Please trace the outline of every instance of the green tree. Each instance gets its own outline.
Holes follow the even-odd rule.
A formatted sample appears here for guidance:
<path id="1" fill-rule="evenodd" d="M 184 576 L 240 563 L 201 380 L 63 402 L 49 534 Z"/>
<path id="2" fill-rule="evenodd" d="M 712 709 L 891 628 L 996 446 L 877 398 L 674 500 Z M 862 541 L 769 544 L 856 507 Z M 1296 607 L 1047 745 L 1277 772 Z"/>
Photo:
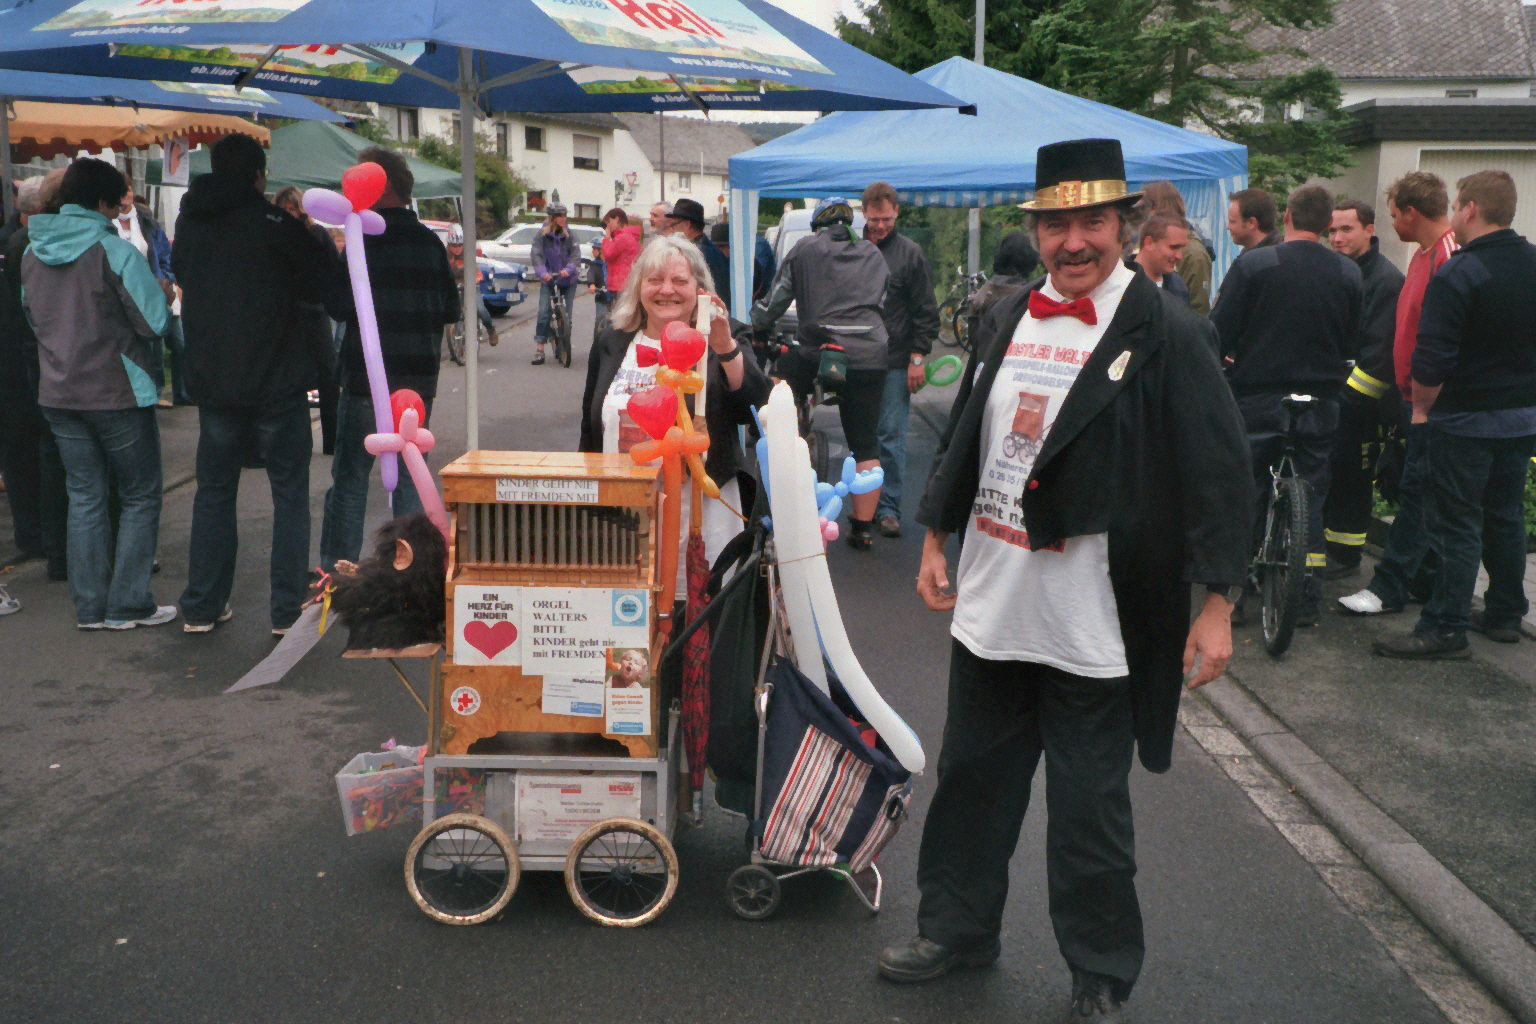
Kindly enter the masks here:
<path id="1" fill-rule="evenodd" d="M 1155 119 L 1208 132 L 1248 146 L 1251 183 L 1281 193 L 1311 177 L 1332 177 L 1348 163 L 1346 149 L 1335 140 L 1343 122 L 1337 78 L 1327 69 L 1308 62 L 1304 50 L 1286 43 L 1285 36 L 1330 23 L 1333 0 L 996 0 L 988 3 L 985 49 L 989 66 Z M 838 20 L 843 39 L 911 72 L 954 55 L 972 53 L 973 0 L 876 0 L 861 9 L 869 24 Z"/>
<path id="2" fill-rule="evenodd" d="M 497 155 L 494 141 L 487 135 L 475 132 L 476 230 L 479 238 L 492 237 L 508 226 L 512 213 L 528 190 L 528 183 Z M 422 159 L 458 171 L 462 168 L 459 141 L 446 134 L 442 136 L 423 136 L 415 145 L 415 151 Z"/>

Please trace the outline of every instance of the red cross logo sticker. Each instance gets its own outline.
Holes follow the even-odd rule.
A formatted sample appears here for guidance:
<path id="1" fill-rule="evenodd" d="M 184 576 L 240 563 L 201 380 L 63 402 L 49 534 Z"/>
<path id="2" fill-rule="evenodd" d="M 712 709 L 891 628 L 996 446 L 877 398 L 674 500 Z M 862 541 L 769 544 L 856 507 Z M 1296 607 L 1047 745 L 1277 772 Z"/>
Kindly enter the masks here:
<path id="1" fill-rule="evenodd" d="M 481 698 L 477 691 L 471 687 L 461 686 L 450 695 L 450 707 L 460 715 L 465 716 L 473 715 L 479 708 L 481 704 Z"/>

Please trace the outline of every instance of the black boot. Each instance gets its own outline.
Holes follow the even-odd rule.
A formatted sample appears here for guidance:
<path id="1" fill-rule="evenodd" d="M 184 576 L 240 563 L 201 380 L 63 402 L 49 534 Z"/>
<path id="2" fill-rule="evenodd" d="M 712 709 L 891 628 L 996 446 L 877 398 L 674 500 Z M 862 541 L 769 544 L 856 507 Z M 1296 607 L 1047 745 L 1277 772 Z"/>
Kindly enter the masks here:
<path id="1" fill-rule="evenodd" d="M 869 549 L 872 545 L 873 531 L 873 520 L 861 520 L 850 517 L 850 531 L 847 539 L 849 544 L 854 550 L 861 551 Z"/>

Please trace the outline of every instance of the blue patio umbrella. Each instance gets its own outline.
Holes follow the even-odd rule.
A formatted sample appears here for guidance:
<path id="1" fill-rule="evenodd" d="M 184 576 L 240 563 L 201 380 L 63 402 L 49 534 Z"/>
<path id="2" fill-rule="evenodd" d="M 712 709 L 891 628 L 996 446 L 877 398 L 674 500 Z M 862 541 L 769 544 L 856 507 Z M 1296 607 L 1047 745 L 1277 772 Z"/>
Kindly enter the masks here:
<path id="1" fill-rule="evenodd" d="M 0 98 L 64 103 L 118 105 L 201 112 L 214 111 L 243 116 L 258 114 L 296 119 L 341 122 L 347 118 L 303 97 L 254 89 L 236 90 L 228 85 L 90 77 L 81 75 L 18 71 L 0 69 Z"/>
<path id="2" fill-rule="evenodd" d="M 748 110 L 862 110 L 962 106 L 960 101 L 759 0 L 171 0 L 27 0 L 0 14 L 0 67 L 129 78 L 246 84 L 282 91 L 410 106 L 457 107 L 466 127 L 482 111 L 652 111 L 681 108 Z M 469 347 L 467 406 L 469 448 L 479 447 L 477 349 Z M 473 135 L 460 134 L 464 210 L 474 211 Z M 474 294 L 474 264 L 466 260 L 465 294 Z M 474 217 L 463 223 L 466 248 L 474 246 Z"/>

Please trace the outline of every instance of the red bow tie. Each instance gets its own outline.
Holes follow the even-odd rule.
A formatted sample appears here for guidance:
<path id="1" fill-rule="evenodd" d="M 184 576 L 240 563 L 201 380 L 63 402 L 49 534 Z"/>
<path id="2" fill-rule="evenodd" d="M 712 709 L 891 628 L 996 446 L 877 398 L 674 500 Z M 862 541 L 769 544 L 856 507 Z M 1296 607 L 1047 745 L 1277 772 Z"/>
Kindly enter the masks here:
<path id="1" fill-rule="evenodd" d="M 637 343 L 636 350 L 637 365 L 642 368 L 659 364 L 661 357 L 660 350 L 653 346 Z"/>
<path id="2" fill-rule="evenodd" d="M 1060 315 L 1075 316 L 1088 325 L 1097 325 L 1097 317 L 1091 298 L 1085 296 L 1068 303 L 1057 302 L 1038 290 L 1030 292 L 1028 303 L 1028 309 L 1031 316 L 1039 320 Z"/>

